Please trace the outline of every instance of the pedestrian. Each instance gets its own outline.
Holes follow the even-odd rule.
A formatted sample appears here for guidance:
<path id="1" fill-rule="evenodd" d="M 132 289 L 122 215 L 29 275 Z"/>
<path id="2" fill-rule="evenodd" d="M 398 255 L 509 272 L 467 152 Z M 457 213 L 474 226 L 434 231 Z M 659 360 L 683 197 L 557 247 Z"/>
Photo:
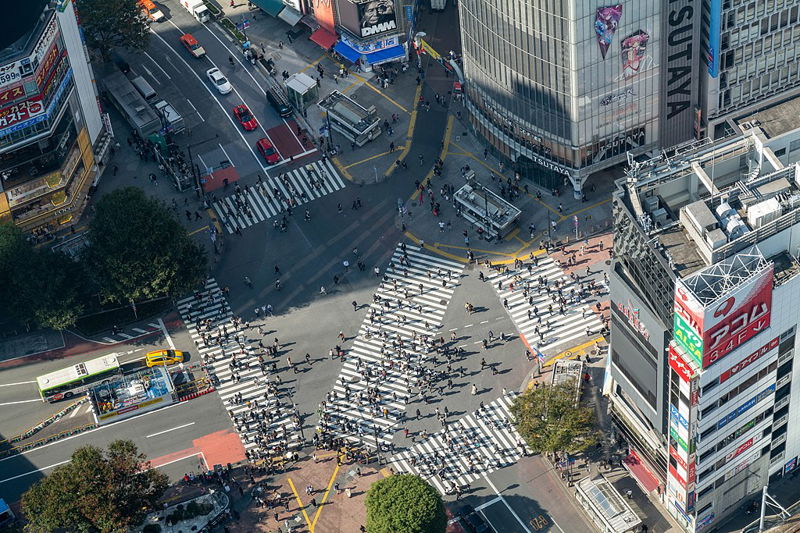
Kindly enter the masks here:
<path id="1" fill-rule="evenodd" d="M 354 301 L 356 300 L 352 301 L 352 305 L 354 310 L 354 312 L 356 312 L 358 308 L 358 305 L 356 301 Z"/>
<path id="2" fill-rule="evenodd" d="M 472 384 L 471 389 L 471 395 L 476 395 L 477 393 L 477 386 L 474 384 Z"/>
<path id="3" fill-rule="evenodd" d="M 327 295 L 326 290 L 324 286 L 321 286 L 320 290 L 320 294 L 323 295 Z"/>
<path id="4" fill-rule="evenodd" d="M 348 486 L 348 488 L 345 488 L 345 493 L 347 497 L 347 498 L 351 498 L 352 494 L 351 490 Z"/>

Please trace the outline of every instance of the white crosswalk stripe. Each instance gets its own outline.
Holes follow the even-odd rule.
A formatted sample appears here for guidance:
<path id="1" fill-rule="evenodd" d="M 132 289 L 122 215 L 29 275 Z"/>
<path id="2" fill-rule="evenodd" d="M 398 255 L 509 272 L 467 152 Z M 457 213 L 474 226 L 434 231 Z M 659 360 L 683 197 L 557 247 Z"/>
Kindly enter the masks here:
<path id="1" fill-rule="evenodd" d="M 279 445 L 283 450 L 299 445 L 299 435 L 291 399 L 280 391 L 278 382 L 269 379 L 267 373 L 268 364 L 263 367 L 259 362 L 257 348 L 252 346 L 244 331 L 238 331 L 229 305 L 216 281 L 210 277 L 202 290 L 178 302 L 177 306 L 209 375 L 216 376 L 216 390 L 232 419 L 246 450 L 258 457 L 266 456 L 269 450 Z"/>
<path id="2" fill-rule="evenodd" d="M 466 415 L 441 430 L 391 458 L 390 462 L 397 472 L 415 473 L 426 479 L 443 494 L 451 493 L 456 486 L 464 487 L 486 474 L 515 463 L 522 456 L 523 446 L 527 454 L 530 450 L 512 424 L 513 417 L 509 409 L 517 393 L 509 393 L 486 405 L 482 409 Z"/>
<path id="3" fill-rule="evenodd" d="M 602 324 L 597 314 L 590 308 L 597 300 L 586 288 L 565 274 L 561 267 L 551 257 L 537 259 L 536 265 L 526 262 L 520 270 L 509 268 L 507 272 L 490 274 L 487 278 L 501 299 L 507 304 L 506 308 L 514 323 L 529 345 L 543 352 L 557 348 L 566 348 L 564 344 L 586 336 L 588 332 L 596 335 L 602 328 Z M 562 290 L 559 297 L 557 285 Z M 563 303 L 564 313 L 560 312 Z"/>
<path id="4" fill-rule="evenodd" d="M 280 174 L 268 177 L 259 184 L 240 188 L 235 193 L 217 200 L 213 203 L 213 207 L 222 225 L 229 234 L 234 233 L 237 229 L 244 229 L 269 219 L 284 211 L 290 206 L 294 209 L 308 202 L 344 188 L 345 184 L 330 160 L 312 162 L 298 168 L 282 173 L 285 178 L 279 179 Z"/>
<path id="5" fill-rule="evenodd" d="M 390 444 L 398 423 L 404 415 L 411 388 L 417 384 L 417 372 L 432 350 L 433 334 L 442 327 L 441 323 L 449 301 L 460 280 L 463 268 L 462 264 L 430 255 L 416 246 L 400 245 L 396 250 L 369 307 L 369 311 L 348 353 L 333 390 L 329 393 L 321 411 L 320 428 L 329 435 L 341 437 L 373 447 Z"/>

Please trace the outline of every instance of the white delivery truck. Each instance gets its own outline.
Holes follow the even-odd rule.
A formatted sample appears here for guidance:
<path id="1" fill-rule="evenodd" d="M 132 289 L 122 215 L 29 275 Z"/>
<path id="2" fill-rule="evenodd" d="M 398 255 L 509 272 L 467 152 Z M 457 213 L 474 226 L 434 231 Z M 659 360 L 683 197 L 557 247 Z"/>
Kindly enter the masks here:
<path id="1" fill-rule="evenodd" d="M 187 9 L 194 17 L 197 21 L 202 23 L 210 21 L 210 12 L 202 0 L 181 0 L 181 5 Z"/>

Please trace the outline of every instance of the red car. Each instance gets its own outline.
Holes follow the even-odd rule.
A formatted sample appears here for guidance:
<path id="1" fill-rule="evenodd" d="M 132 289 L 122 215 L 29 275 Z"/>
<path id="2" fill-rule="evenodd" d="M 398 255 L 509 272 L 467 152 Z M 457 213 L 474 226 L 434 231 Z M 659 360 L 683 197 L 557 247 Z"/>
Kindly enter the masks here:
<path id="1" fill-rule="evenodd" d="M 251 131 L 255 130 L 258 126 L 257 120 L 253 117 L 248 108 L 244 105 L 239 105 L 233 108 L 233 113 L 242 126 L 245 131 Z"/>
<path id="2" fill-rule="evenodd" d="M 257 141 L 256 146 L 259 152 L 269 164 L 275 164 L 279 162 L 281 158 L 269 140 L 265 138 L 262 138 Z"/>

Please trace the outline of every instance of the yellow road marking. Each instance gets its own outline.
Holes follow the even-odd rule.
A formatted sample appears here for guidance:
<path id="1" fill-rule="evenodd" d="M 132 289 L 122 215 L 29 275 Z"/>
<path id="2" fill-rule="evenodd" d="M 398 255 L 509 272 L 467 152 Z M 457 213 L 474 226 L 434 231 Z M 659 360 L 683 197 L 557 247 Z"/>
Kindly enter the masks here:
<path id="1" fill-rule="evenodd" d="M 215 211 L 211 208 L 209 208 L 206 210 L 209 217 L 212 221 L 217 231 L 218 235 L 222 235 L 222 227 L 217 217 Z"/>
<path id="2" fill-rule="evenodd" d="M 583 344 L 573 347 L 558 354 L 543 364 L 542 367 L 552 366 L 556 361 L 565 358 L 570 358 L 584 354 L 587 347 L 593 346 L 606 339 L 602 335 L 592 340 L 583 343 Z"/>
<path id="3" fill-rule="evenodd" d="M 610 202 L 610 199 L 605 199 L 589 206 L 576 211 L 572 212 L 567 215 L 561 217 L 558 222 L 560 222 L 573 216 L 577 215 L 594 208 L 602 205 L 606 203 Z"/>
<path id="4" fill-rule="evenodd" d="M 523 247 L 526 247 L 530 245 L 529 243 L 525 241 L 517 235 L 514 235 L 514 237 L 512 237 L 523 245 Z"/>
<path id="5" fill-rule="evenodd" d="M 306 512 L 305 508 L 293 483 L 291 479 L 287 477 L 288 482 L 297 501 L 303 515 L 309 527 L 309 530 L 313 533 L 313 527 L 311 521 L 308 516 Z"/>
<path id="6" fill-rule="evenodd" d="M 344 167 L 346 169 L 362 164 L 374 159 L 393 153 L 389 151 L 385 151 L 385 152 L 380 153 L 366 158 L 362 160 L 352 163 Z"/>
<path id="7" fill-rule="evenodd" d="M 383 97 L 392 103 L 407 114 L 411 113 L 402 105 L 384 93 L 379 89 L 370 83 L 365 79 L 351 72 L 355 79 L 362 82 L 364 85 Z"/>
<path id="8" fill-rule="evenodd" d="M 342 174 L 346 179 L 352 182 L 355 181 L 353 177 L 347 170 L 339 161 L 337 157 L 333 157 L 331 160 L 337 168 Z"/>
<path id="9" fill-rule="evenodd" d="M 323 509 L 329 493 L 341 466 L 337 465 L 333 474 L 330 479 L 326 490 L 322 498 L 320 505 L 315 514 L 314 520 L 311 524 L 310 529 L 311 533 L 314 533 L 315 526 Z"/>
<path id="10" fill-rule="evenodd" d="M 521 228 L 517 227 L 504 237 L 504 240 L 509 241 L 516 237 L 519 233 Z"/>
<path id="11" fill-rule="evenodd" d="M 398 158 L 399 160 L 404 161 L 410 151 L 413 134 L 416 125 L 416 121 L 418 114 L 418 105 L 419 96 L 421 93 L 421 86 L 418 86 L 415 92 L 413 107 L 406 134 L 406 141 Z M 391 175 L 396 168 L 397 164 L 391 164 L 388 169 L 384 172 L 384 176 L 387 177 Z"/>
<path id="12" fill-rule="evenodd" d="M 383 467 L 385 468 L 381 468 L 379 472 L 384 476 L 382 477 L 389 477 L 392 475 L 393 475 L 389 468 Z"/>
<path id="13" fill-rule="evenodd" d="M 425 243 L 422 247 L 444 257 L 463 263 L 467 263 L 466 259 L 456 255 L 440 250 L 433 246 L 426 244 Z M 421 243 L 421 240 L 412 234 L 407 230 L 404 235 L 418 245 Z"/>
<path id="14" fill-rule="evenodd" d="M 353 88 L 359 83 L 358 80 L 356 80 L 350 84 L 344 89 L 341 92 L 344 94 L 351 90 Z"/>
<path id="15" fill-rule="evenodd" d="M 208 229 L 207 227 L 202 227 L 190 232 L 187 234 L 191 236 L 201 232 Z"/>
<path id="16" fill-rule="evenodd" d="M 513 254 L 500 252 L 489 250 L 481 249 L 469 246 L 451 245 L 438 243 L 434 243 L 434 247 L 441 248 L 448 248 L 464 250 L 470 250 L 474 252 L 479 252 L 489 254 L 500 255 L 510 257 L 514 257 Z"/>
<path id="17" fill-rule="evenodd" d="M 298 72 L 304 72 L 312 67 L 313 67 L 319 63 L 326 55 L 324 52 L 322 55 L 317 58 L 317 59 L 310 63 L 305 67 L 301 70 Z"/>

